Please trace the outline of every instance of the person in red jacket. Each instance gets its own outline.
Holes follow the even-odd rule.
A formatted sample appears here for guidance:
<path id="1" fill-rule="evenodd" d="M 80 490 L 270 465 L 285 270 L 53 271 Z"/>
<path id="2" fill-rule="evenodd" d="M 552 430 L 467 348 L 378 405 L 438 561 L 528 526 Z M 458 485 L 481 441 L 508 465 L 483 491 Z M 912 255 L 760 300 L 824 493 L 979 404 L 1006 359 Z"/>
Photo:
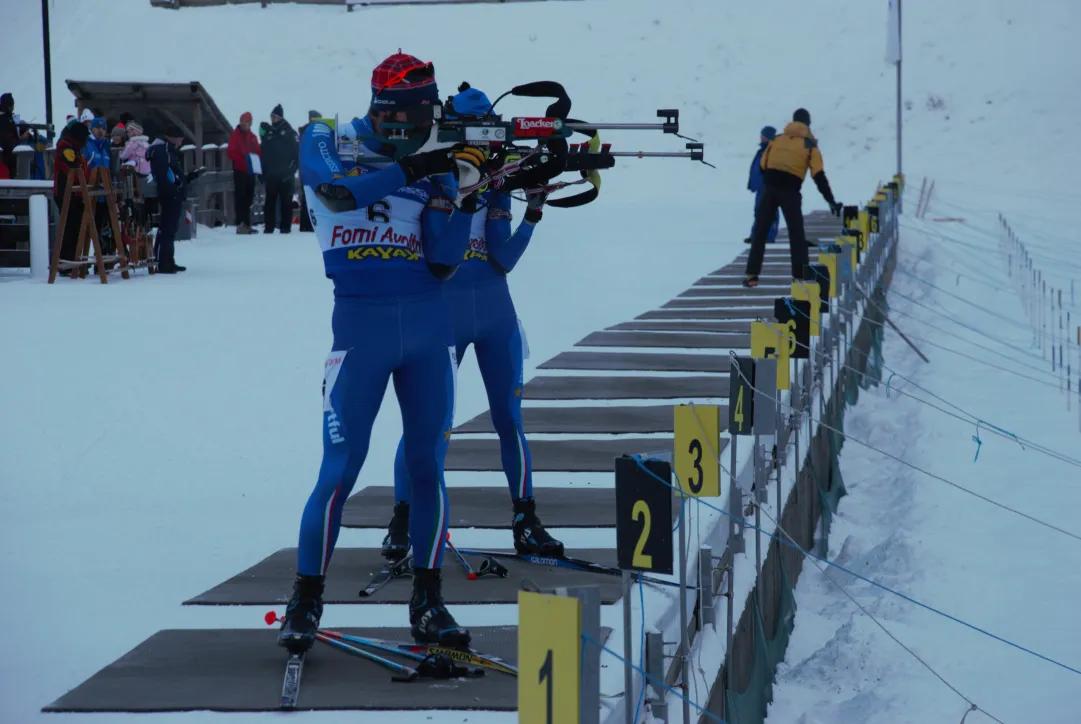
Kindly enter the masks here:
<path id="1" fill-rule="evenodd" d="M 227 154 L 232 163 L 235 200 L 236 234 L 250 234 L 257 233 L 252 227 L 250 218 L 255 189 L 256 178 L 261 175 L 260 148 L 258 139 L 251 130 L 252 116 L 251 112 L 245 112 L 241 115 L 239 125 L 231 133 L 227 149 Z"/>
<path id="2" fill-rule="evenodd" d="M 85 177 L 89 174 L 87 161 L 82 152 L 90 133 L 88 127 L 81 123 L 76 123 L 65 128 L 55 148 L 54 165 L 54 197 L 58 209 L 62 209 L 63 199 L 68 177 L 81 168 Z M 74 261 L 84 210 L 84 203 L 77 177 L 72 179 L 72 194 L 70 198 L 68 214 L 62 236 L 60 256 L 60 261 Z M 70 270 L 61 270 L 61 274 L 70 276 Z"/>

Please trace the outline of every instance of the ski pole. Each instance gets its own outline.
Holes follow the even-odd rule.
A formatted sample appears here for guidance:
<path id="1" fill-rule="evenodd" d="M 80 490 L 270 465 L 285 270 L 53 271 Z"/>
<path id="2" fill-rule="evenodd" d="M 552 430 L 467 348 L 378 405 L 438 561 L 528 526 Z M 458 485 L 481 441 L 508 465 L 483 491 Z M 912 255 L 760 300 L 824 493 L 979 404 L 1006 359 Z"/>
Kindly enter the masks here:
<path id="1" fill-rule="evenodd" d="M 501 658 L 479 653 L 472 650 L 453 649 L 430 644 L 423 644 L 392 641 L 355 636 L 347 634 L 339 634 L 345 639 L 352 642 L 390 652 L 407 652 L 412 656 L 419 656 L 422 660 L 433 653 L 445 655 L 452 659 L 487 668 L 511 675 L 517 676 L 518 670 L 516 666 Z M 330 635 L 334 635 L 338 632 L 325 631 Z"/>
<path id="2" fill-rule="evenodd" d="M 315 635 L 317 639 L 334 647 L 378 664 L 394 672 L 393 681 L 404 682 L 411 682 L 416 680 L 419 676 L 418 672 L 413 668 L 402 665 L 358 647 L 332 637 L 324 633 L 320 632 Z"/>
<path id="3" fill-rule="evenodd" d="M 469 549 L 462 549 L 462 553 L 476 555 L 515 559 L 525 563 L 558 567 L 606 575 L 621 576 L 624 571 L 615 567 L 569 557 L 556 557 L 500 551 Z M 667 581 L 643 574 L 632 572 L 633 578 L 647 583 L 676 588 L 681 587 L 678 582 Z M 688 590 L 697 590 L 695 586 L 688 586 Z"/>
<path id="4" fill-rule="evenodd" d="M 448 529 L 446 536 L 446 545 L 453 553 L 456 558 L 467 574 L 467 579 L 472 581 L 477 579 L 477 574 L 462 554 L 450 541 L 450 533 Z"/>

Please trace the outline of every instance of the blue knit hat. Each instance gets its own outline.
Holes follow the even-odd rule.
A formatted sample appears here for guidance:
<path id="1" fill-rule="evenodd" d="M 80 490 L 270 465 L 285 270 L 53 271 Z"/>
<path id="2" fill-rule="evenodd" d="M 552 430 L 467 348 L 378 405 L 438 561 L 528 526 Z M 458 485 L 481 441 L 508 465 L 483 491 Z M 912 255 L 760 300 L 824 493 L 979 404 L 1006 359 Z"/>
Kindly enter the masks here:
<path id="1" fill-rule="evenodd" d="M 770 140 L 774 139 L 776 135 L 776 131 L 775 127 L 771 126 L 766 126 L 761 129 L 760 135 Z"/>
<path id="2" fill-rule="evenodd" d="M 107 128 L 107 123 L 105 119 L 101 117 L 97 117 L 92 120 L 91 125 L 91 129 L 98 128 Z"/>
<path id="3" fill-rule="evenodd" d="M 451 106 L 446 113 L 446 118 L 453 118 L 459 116 L 484 116 L 491 110 L 492 105 L 487 95 L 478 89 L 470 87 L 466 82 L 459 87 L 459 92 L 450 99 Z"/>

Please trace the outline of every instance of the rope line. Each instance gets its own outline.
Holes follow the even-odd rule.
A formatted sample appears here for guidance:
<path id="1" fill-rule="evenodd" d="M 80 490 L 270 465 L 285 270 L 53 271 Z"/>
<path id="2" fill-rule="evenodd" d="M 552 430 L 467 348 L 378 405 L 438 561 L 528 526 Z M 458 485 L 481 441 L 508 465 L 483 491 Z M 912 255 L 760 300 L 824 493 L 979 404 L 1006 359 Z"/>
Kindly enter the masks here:
<path id="1" fill-rule="evenodd" d="M 1004 504 L 937 474 L 931 472 L 886 451 L 880 449 L 866 442 L 850 436 L 818 419 L 811 416 L 810 419 L 824 429 L 830 430 L 860 445 L 898 462 L 929 477 L 952 487 L 996 507 L 1024 518 L 1038 525 L 1059 533 L 1081 542 L 1081 535 L 1076 534 Z M 752 384 L 739 370 L 737 365 L 734 369 L 747 384 L 749 388 L 759 394 L 765 395 Z M 769 399 L 774 399 L 782 406 L 796 412 L 800 411 L 771 394 L 765 396 Z"/>
<path id="2" fill-rule="evenodd" d="M 806 555 L 844 572 L 875 587 L 897 596 L 915 605 L 1007 645 L 1073 673 L 1081 675 L 1081 670 L 1068 665 L 990 632 L 984 629 L 893 589 L 836 563 L 808 552 Z M 747 528 L 763 534 L 781 544 L 792 547 L 781 538 L 760 528 L 741 518 L 710 504 L 702 498 L 693 498 L 696 502 L 738 522 Z M 638 466 L 652 477 L 673 490 L 677 489 L 671 483 L 656 475 L 643 464 L 643 460 L 656 460 L 635 455 L 634 458 Z"/>

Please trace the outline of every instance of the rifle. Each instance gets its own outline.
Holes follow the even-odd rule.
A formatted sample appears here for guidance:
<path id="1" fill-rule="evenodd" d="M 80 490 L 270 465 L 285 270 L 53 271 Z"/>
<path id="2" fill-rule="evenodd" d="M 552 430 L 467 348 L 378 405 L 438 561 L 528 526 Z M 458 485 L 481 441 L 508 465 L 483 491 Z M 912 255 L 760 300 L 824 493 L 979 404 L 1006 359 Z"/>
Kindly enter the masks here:
<path id="1" fill-rule="evenodd" d="M 568 208 L 589 203 L 599 196 L 600 171 L 614 168 L 617 158 L 686 158 L 714 167 L 704 160 L 704 144 L 679 133 L 679 110 L 659 109 L 656 113 L 659 123 L 591 123 L 569 117 L 571 100 L 562 85 L 553 81 L 537 81 L 516 86 L 498 97 L 484 116 L 463 117 L 449 116 L 443 109 L 453 112 L 453 97 L 436 109 L 434 130 L 425 149 L 464 145 L 484 147 L 489 158 L 478 179 L 464 180 L 458 194 L 463 196 L 490 185 L 505 192 L 521 191 L 527 194 L 550 193 L 574 185 L 589 183 L 593 188 L 572 196 L 547 200 L 549 206 Z M 601 130 L 659 131 L 687 140 L 684 151 L 612 151 L 612 144 L 600 142 Z M 543 116 L 505 117 L 494 113 L 496 103 L 508 96 L 554 99 Z M 388 135 L 379 140 L 404 141 L 413 127 L 407 123 L 384 123 L 382 128 Z M 359 143 L 339 143 L 339 153 L 359 158 Z M 554 181 L 565 172 L 578 173 L 581 178 L 574 181 Z M 574 133 L 586 136 L 590 140 L 580 143 L 569 143 Z M 470 87 L 464 83 L 459 91 Z"/>

